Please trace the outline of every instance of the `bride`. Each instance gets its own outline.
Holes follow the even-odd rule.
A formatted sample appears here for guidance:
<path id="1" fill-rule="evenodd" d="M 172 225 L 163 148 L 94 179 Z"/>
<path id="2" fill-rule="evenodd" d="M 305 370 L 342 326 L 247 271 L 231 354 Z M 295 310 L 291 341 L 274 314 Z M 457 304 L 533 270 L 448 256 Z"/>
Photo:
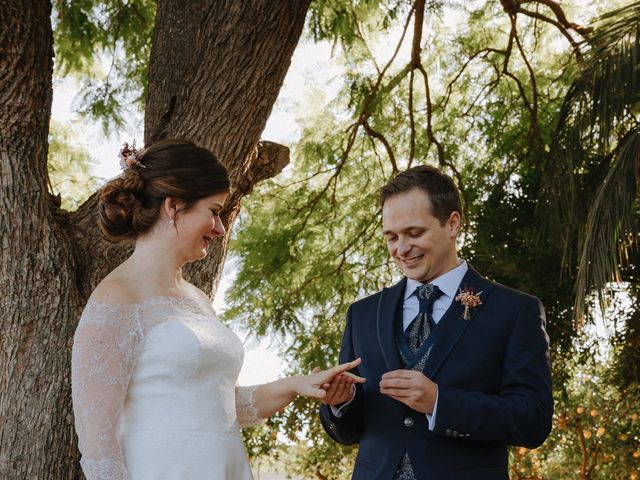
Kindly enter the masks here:
<path id="1" fill-rule="evenodd" d="M 211 152 L 186 141 L 164 140 L 142 152 L 125 144 L 121 153 L 122 175 L 108 183 L 101 192 L 99 203 L 99 224 L 108 237 L 135 241 L 135 252 L 98 285 L 86 306 L 75 333 L 72 357 L 72 396 L 83 471 L 88 480 L 197 479 L 250 480 L 251 472 L 238 427 L 254 425 L 287 405 L 298 395 L 323 399 L 330 384 L 365 381 L 342 373 L 358 365 L 359 360 L 306 376 L 295 376 L 248 388 L 235 386 L 243 359 L 243 346 L 238 338 L 217 319 L 206 295 L 182 277 L 183 264 L 205 257 L 212 239 L 226 235 L 220 216 L 231 185 L 226 170 Z"/>

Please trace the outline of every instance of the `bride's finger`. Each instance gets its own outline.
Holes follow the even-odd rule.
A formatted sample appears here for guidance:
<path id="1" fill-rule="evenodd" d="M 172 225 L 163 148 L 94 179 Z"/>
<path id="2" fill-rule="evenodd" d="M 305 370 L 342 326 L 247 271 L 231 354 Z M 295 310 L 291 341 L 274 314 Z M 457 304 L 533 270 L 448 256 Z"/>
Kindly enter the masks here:
<path id="1" fill-rule="evenodd" d="M 353 380 L 354 382 L 359 383 L 363 383 L 367 380 L 363 377 L 356 375 L 349 372 L 344 372 L 341 374 Z"/>
<path id="2" fill-rule="evenodd" d="M 348 376 L 351 381 L 357 383 L 364 383 L 366 379 L 350 373 L 346 371 L 358 366 L 361 362 L 361 358 L 356 359 L 356 360 L 339 365 L 322 372 L 323 381 L 333 381 L 334 378 L 341 375 Z"/>
<path id="3" fill-rule="evenodd" d="M 320 399 L 324 398 L 327 394 L 328 393 L 324 390 L 319 388 L 313 388 L 312 386 L 305 396 L 313 398 L 317 398 Z"/>
<path id="4" fill-rule="evenodd" d="M 327 372 L 331 372 L 334 375 L 338 375 L 354 368 L 361 364 L 361 358 L 356 358 L 358 359 L 338 365 L 327 370 Z"/>

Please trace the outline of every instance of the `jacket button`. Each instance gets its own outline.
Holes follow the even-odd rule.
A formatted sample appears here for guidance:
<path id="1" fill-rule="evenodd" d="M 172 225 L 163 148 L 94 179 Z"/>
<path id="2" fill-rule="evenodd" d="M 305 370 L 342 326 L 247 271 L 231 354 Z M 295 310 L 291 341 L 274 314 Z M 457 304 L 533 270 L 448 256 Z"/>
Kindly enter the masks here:
<path id="1" fill-rule="evenodd" d="M 411 427 L 414 425 L 414 421 L 413 418 L 409 417 L 405 417 L 403 422 L 406 427 Z"/>
<path id="2" fill-rule="evenodd" d="M 452 436 L 452 430 L 449 428 L 448 427 L 445 431 L 445 436 L 450 437 Z"/>
<path id="3" fill-rule="evenodd" d="M 459 436 L 459 433 L 457 431 L 453 431 L 452 434 L 453 437 L 455 438 Z"/>

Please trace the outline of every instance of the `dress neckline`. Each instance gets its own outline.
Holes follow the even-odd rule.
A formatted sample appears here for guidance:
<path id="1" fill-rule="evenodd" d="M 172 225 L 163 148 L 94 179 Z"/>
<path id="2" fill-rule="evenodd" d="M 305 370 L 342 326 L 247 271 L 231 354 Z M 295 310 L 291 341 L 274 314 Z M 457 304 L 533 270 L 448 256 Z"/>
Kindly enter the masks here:
<path id="1" fill-rule="evenodd" d="M 201 305 L 201 300 L 190 297 L 180 297 L 168 295 L 153 295 L 136 302 L 125 303 L 121 302 L 113 303 L 92 299 L 88 301 L 85 308 L 91 305 L 119 308 L 138 307 L 142 307 L 151 304 L 176 304 L 178 305 L 187 303 L 188 304 L 192 304 Z"/>

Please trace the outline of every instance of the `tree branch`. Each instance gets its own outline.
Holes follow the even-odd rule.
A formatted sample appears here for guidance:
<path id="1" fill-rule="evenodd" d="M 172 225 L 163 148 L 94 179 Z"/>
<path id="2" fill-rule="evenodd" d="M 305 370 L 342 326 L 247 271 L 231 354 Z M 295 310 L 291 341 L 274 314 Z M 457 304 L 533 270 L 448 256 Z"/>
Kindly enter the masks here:
<path id="1" fill-rule="evenodd" d="M 568 41 L 576 54 L 576 58 L 578 61 L 582 61 L 582 54 L 580 50 L 579 44 L 575 41 L 566 28 L 560 23 L 540 13 L 521 8 L 520 12 L 527 16 L 538 19 L 551 24 L 555 26 L 560 32 Z"/>
<path id="2" fill-rule="evenodd" d="M 381 141 L 385 148 L 389 157 L 392 167 L 392 173 L 395 174 L 399 172 L 399 171 L 393 150 L 390 144 L 383 134 L 373 129 L 366 120 L 363 124 L 363 128 L 368 135 L 377 139 Z"/>
<path id="3" fill-rule="evenodd" d="M 256 146 L 250 155 L 248 164 L 245 169 L 236 174 L 232 186 L 233 190 L 226 203 L 227 210 L 223 211 L 223 216 L 231 217 L 238 213 L 241 199 L 252 192 L 256 185 L 263 180 L 274 177 L 281 172 L 290 163 L 290 151 L 288 147 L 274 142 L 262 140 Z"/>
<path id="4" fill-rule="evenodd" d="M 512 17 L 512 27 L 516 44 L 528 71 L 530 79 L 532 92 L 532 101 L 530 106 L 531 120 L 531 134 L 541 143 L 539 123 L 538 122 L 538 92 L 535 74 L 525 52 L 516 29 L 516 19 Z"/>
<path id="5" fill-rule="evenodd" d="M 421 44 L 423 27 L 425 6 L 425 0 L 416 0 L 414 7 L 415 12 L 414 27 L 414 33 L 412 42 L 411 59 L 411 65 L 413 69 L 418 68 L 421 63 Z"/>
<path id="6" fill-rule="evenodd" d="M 506 55 L 508 51 L 492 48 L 484 48 L 472 54 L 465 62 L 454 78 L 452 80 L 447 86 L 443 101 L 438 105 L 444 110 L 448 104 L 450 97 L 452 93 L 453 86 L 461 76 L 472 61 L 478 57 L 486 58 L 489 53 L 497 53 L 501 55 Z"/>
<path id="7" fill-rule="evenodd" d="M 560 25 L 561 25 L 566 29 L 574 30 L 584 38 L 587 39 L 589 35 L 593 30 L 591 27 L 585 27 L 575 23 L 569 22 L 560 4 L 552 0 L 520 0 L 520 4 L 535 3 L 543 4 L 553 11 Z M 522 11 L 521 7 L 518 11 Z"/>

